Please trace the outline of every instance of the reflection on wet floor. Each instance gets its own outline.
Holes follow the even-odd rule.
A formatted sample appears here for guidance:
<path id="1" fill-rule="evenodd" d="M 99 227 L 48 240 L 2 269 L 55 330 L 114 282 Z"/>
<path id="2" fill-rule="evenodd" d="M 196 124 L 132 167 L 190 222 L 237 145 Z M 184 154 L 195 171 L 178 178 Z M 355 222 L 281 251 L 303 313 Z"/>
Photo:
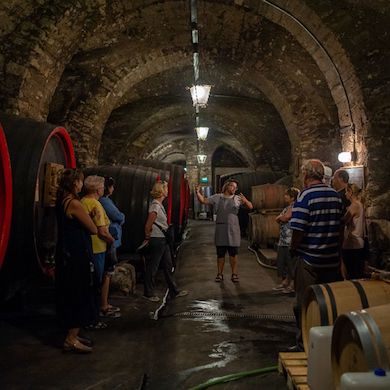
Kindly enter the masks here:
<path id="1" fill-rule="evenodd" d="M 275 295 L 272 288 L 276 283 L 276 275 L 258 266 L 252 254 L 245 250 L 245 244 L 240 253 L 240 285 L 235 285 L 229 279 L 219 284 L 214 282 L 215 263 L 212 230 L 215 225 L 205 226 L 199 223 L 193 228 L 193 236 L 197 240 L 188 240 L 181 250 L 178 272 L 175 276 L 180 287 L 190 291 L 189 296 L 169 301 L 158 320 L 153 322 L 148 315 L 149 311 L 158 307 L 142 299 L 142 286 L 138 286 L 138 295 L 114 298 L 112 303 L 122 308 L 122 319 L 109 320 L 109 329 L 85 335 L 94 339 L 96 345 L 94 353 L 88 356 L 64 356 L 58 346 L 52 340 L 63 339 L 54 316 L 54 306 L 50 306 L 50 312 L 41 312 L 33 318 L 9 318 L 2 320 L 2 353 L 9 358 L 0 363 L 0 389 L 4 383 L 16 385 L 12 388 L 71 388 L 77 390 L 108 388 L 112 389 L 187 390 L 212 378 L 275 365 L 278 352 L 291 345 L 295 338 L 295 326 L 292 315 L 293 299 L 283 294 Z M 263 377 L 247 378 L 221 387 L 233 390 L 262 389 L 286 389 L 284 378 L 274 373 Z M 198 256 L 203 257 L 200 270 Z M 199 255 L 199 244 L 204 253 Z M 30 357 L 39 355 L 39 360 Z M 161 285 L 165 288 L 163 279 Z"/>
<path id="2" fill-rule="evenodd" d="M 193 373 L 208 369 L 215 368 L 222 368 L 231 362 L 238 358 L 238 349 L 236 344 L 232 342 L 228 341 L 224 341 L 214 345 L 212 350 L 208 357 L 215 359 L 220 359 L 216 361 L 208 364 L 195 367 L 179 372 L 178 375 L 184 379 Z"/>
<path id="3" fill-rule="evenodd" d="M 193 311 L 196 313 L 204 313 L 204 315 L 190 319 L 193 321 L 200 322 L 202 325 L 202 332 L 212 332 L 216 331 L 220 332 L 229 333 L 230 329 L 224 318 L 220 318 L 213 315 L 213 313 L 220 312 L 221 310 L 221 302 L 213 299 L 211 300 L 203 301 L 197 300 L 193 301 L 189 306 L 191 311 Z M 210 313 L 209 315 L 206 313 Z"/>

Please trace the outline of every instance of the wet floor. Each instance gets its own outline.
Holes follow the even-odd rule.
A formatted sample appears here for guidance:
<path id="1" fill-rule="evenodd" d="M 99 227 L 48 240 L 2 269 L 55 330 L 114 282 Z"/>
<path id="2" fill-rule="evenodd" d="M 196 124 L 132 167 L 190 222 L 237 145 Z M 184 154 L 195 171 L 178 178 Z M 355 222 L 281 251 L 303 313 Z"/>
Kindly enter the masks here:
<path id="1" fill-rule="evenodd" d="M 54 308 L 49 299 L 31 302 L 23 312 L 0 312 L 0 389 L 137 389 L 151 390 L 178 389 L 188 390 L 212 378 L 276 365 L 278 353 L 294 342 L 294 325 L 292 315 L 293 297 L 274 292 L 272 288 L 276 282 L 276 272 L 259 266 L 254 255 L 246 249 L 246 242 L 242 242 L 239 257 L 240 284 L 231 283 L 229 263 L 225 265 L 224 282 L 215 284 L 216 269 L 213 242 L 213 223 L 206 221 L 192 221 L 188 238 L 180 249 L 176 278 L 180 287 L 190 291 L 189 295 L 171 301 L 156 314 L 159 305 L 142 299 L 142 286 L 138 284 L 136 296 L 113 296 L 111 301 L 122 308 L 123 318 L 110 320 L 108 329 L 84 334 L 96 341 L 92 355 L 69 355 L 61 353 L 62 333 L 55 320 Z M 261 377 L 256 376 L 212 386 L 216 389 L 287 389 L 284 378 L 274 372 Z M 163 281 L 159 276 L 160 296 L 164 294 Z"/>

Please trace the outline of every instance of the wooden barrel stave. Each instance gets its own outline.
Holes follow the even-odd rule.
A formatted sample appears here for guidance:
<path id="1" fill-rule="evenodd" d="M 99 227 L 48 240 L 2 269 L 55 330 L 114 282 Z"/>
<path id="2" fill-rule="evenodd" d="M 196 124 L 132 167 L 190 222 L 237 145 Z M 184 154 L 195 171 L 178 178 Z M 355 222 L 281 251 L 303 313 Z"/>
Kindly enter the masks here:
<path id="1" fill-rule="evenodd" d="M 390 284 L 383 281 L 373 280 L 359 280 L 357 281 L 345 281 L 311 286 L 306 290 L 303 304 L 301 321 L 303 341 L 305 350 L 307 351 L 308 341 L 310 328 L 314 326 L 326 326 L 334 324 L 337 317 L 352 310 L 360 310 L 368 307 L 380 305 L 390 302 Z"/>
<path id="2" fill-rule="evenodd" d="M 159 170 L 149 167 L 131 165 L 129 166 L 105 166 L 91 167 L 85 170 L 86 175 L 96 174 L 100 176 L 109 176 L 114 178 L 116 182 L 116 187 L 112 197 L 119 210 L 125 214 L 126 220 L 123 226 L 122 241 L 122 245 L 119 251 L 133 253 L 137 250 L 136 249 L 142 242 L 144 238 L 144 228 L 148 213 L 149 206 L 151 202 L 150 192 L 153 186 L 160 174 Z"/>
<path id="3" fill-rule="evenodd" d="M 344 314 L 338 317 L 334 325 L 331 350 L 332 369 L 336 388 L 339 388 L 341 375 L 346 372 L 363 372 L 372 371 L 376 368 L 390 369 L 390 304 L 386 304 L 369 308 L 361 311 L 352 312 Z"/>
<path id="4" fill-rule="evenodd" d="M 285 205 L 284 195 L 287 187 L 283 185 L 273 184 L 264 184 L 260 185 L 252 186 L 251 191 L 251 200 L 253 205 L 255 209 L 279 209 L 284 207 Z"/>
<path id="5" fill-rule="evenodd" d="M 8 247 L 0 277 L 1 296 L 6 298 L 12 295 L 29 280 L 37 276 L 42 272 L 51 274 L 56 243 L 56 220 L 54 208 L 44 204 L 43 200 L 46 163 L 60 164 L 65 167 L 74 168 L 76 163 L 72 143 L 68 133 L 64 128 L 46 123 L 37 122 L 33 120 L 1 114 L 0 119 L 7 141 L 12 169 L 13 193 L 13 202 L 11 232 Z"/>
<path id="6" fill-rule="evenodd" d="M 276 216 L 280 214 L 280 210 L 278 211 L 273 211 L 265 213 L 254 213 L 250 214 L 250 240 L 253 244 L 262 245 L 271 245 L 275 244 L 278 240 L 279 236 L 279 224 L 275 220 Z"/>
<path id="7" fill-rule="evenodd" d="M 221 189 L 226 179 L 232 178 L 238 181 L 238 193 L 243 193 L 247 198 L 251 200 L 251 187 L 267 183 L 272 183 L 284 175 L 282 173 L 266 170 L 262 171 L 257 171 L 237 173 L 224 175 L 220 177 L 220 182 L 219 184 Z M 247 232 L 249 223 L 249 219 L 248 210 L 240 208 L 238 216 L 241 232 L 243 235 Z M 251 235 L 250 231 L 248 234 Z"/>

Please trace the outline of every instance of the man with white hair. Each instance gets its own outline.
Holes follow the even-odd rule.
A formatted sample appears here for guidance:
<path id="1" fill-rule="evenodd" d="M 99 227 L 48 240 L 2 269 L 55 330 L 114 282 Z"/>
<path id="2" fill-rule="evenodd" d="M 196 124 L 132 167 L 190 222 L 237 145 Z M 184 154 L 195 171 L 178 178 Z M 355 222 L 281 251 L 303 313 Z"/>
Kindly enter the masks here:
<path id="1" fill-rule="evenodd" d="M 337 191 L 323 183 L 324 173 L 324 166 L 320 160 L 311 159 L 307 161 L 302 168 L 304 188 L 299 195 L 292 211 L 291 227 L 293 231 L 291 245 L 292 254 L 298 257 L 295 276 L 296 304 L 294 310 L 299 331 L 297 337 L 298 347 L 301 343 L 300 318 L 304 292 L 307 287 L 314 284 L 326 283 L 341 280 L 340 273 L 340 241 L 342 237 L 341 231 L 342 201 Z"/>

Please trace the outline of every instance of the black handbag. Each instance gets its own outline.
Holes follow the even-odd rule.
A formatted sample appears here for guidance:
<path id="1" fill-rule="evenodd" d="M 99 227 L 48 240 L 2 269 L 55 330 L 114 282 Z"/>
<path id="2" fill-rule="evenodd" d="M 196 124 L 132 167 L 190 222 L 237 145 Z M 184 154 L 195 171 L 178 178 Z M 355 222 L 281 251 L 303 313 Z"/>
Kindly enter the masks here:
<path id="1" fill-rule="evenodd" d="M 169 225 L 167 230 L 165 230 L 159 225 L 155 222 L 154 221 L 154 225 L 155 225 L 161 230 L 165 237 L 167 242 L 169 245 L 173 245 L 175 241 L 174 226 L 175 225 Z"/>

